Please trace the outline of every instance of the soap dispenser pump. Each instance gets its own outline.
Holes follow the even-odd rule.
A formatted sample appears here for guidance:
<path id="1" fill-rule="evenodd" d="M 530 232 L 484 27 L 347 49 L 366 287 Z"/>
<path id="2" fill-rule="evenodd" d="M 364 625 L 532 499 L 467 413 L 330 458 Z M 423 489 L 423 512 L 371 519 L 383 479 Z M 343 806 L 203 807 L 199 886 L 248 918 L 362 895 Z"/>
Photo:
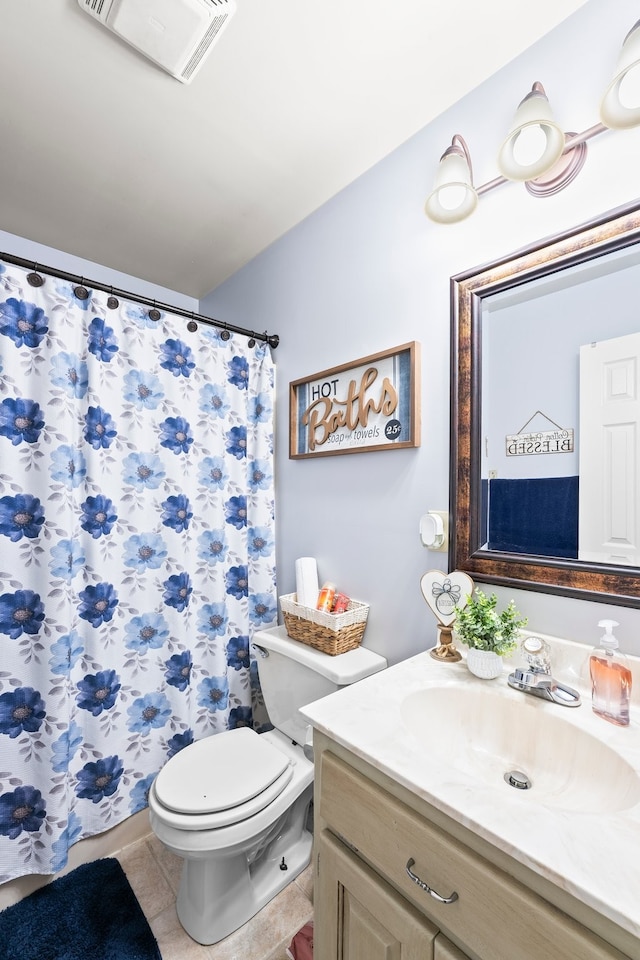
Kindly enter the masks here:
<path id="1" fill-rule="evenodd" d="M 611 620 L 601 620 L 597 625 L 605 630 L 599 645 L 590 656 L 590 672 L 592 687 L 592 708 L 595 713 L 608 721 L 618 725 L 625 726 L 629 724 L 629 707 L 632 682 L 632 675 L 625 658 L 618 650 L 618 642 L 612 631 L 620 624 Z"/>

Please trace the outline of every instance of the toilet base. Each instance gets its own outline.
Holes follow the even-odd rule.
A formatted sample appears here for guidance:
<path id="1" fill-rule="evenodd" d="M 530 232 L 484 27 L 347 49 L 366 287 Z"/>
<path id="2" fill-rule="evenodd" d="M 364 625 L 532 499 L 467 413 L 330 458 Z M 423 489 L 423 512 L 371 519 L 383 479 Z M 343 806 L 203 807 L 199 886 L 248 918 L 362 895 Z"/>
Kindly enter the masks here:
<path id="1" fill-rule="evenodd" d="M 304 870 L 310 862 L 313 836 L 306 828 L 309 807 L 313 794 L 312 783 L 302 793 L 287 812 L 278 819 L 266 836 L 262 837 L 259 848 L 226 856 L 201 859 L 185 859 L 176 906 L 179 920 L 190 937 L 201 944 L 210 945 L 225 938 L 249 920 Z M 282 863 L 287 869 L 281 869 Z"/>

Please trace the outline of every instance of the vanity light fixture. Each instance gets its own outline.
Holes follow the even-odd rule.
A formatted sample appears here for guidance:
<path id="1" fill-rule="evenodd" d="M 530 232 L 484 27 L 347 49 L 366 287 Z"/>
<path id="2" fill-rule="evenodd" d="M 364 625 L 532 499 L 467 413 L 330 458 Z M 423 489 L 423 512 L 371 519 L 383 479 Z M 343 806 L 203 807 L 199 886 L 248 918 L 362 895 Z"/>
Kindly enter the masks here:
<path id="1" fill-rule="evenodd" d="M 608 127 L 616 129 L 630 128 L 640 123 L 640 19 L 632 28 L 625 38 L 614 76 L 604 95 L 600 109 L 601 120 Z"/>
<path id="2" fill-rule="evenodd" d="M 537 81 L 518 106 L 511 128 L 498 153 L 498 167 L 501 175 L 478 187 L 474 187 L 470 154 L 464 138 L 459 134 L 454 135 L 452 142 L 440 159 L 435 185 L 425 204 L 425 214 L 437 223 L 454 223 L 466 219 L 476 208 L 479 196 L 508 181 L 523 182 L 529 194 L 540 197 L 550 196 L 565 188 L 578 174 L 586 159 L 586 141 L 609 129 L 629 128 L 640 124 L 640 19 L 625 37 L 613 80 L 605 92 L 600 109 L 601 122 L 580 133 L 564 132 L 555 121 L 543 85 Z"/>
<path id="3" fill-rule="evenodd" d="M 478 195 L 473 185 L 472 167 L 469 152 L 464 138 L 457 134 L 452 138 L 452 143 L 441 157 L 434 188 L 426 203 L 426 212 L 431 219 L 440 223 L 451 223 L 464 219 L 474 211 L 478 201 Z"/>
<path id="4" fill-rule="evenodd" d="M 565 135 L 554 120 L 551 108 L 542 84 L 536 82 L 518 106 L 510 132 L 500 148 L 498 155 L 498 167 L 503 177 L 510 180 L 524 182 L 544 174 L 560 159 L 565 147 Z"/>

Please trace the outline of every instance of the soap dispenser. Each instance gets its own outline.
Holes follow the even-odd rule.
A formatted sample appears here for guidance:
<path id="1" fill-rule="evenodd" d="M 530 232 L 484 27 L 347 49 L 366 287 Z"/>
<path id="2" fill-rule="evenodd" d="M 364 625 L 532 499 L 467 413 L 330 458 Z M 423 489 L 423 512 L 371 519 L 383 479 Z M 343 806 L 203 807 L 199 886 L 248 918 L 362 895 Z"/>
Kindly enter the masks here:
<path id="1" fill-rule="evenodd" d="M 605 630 L 599 645 L 590 656 L 590 672 L 592 687 L 592 708 L 597 715 L 617 725 L 625 726 L 629 724 L 629 707 L 632 684 L 632 675 L 625 658 L 618 650 L 618 642 L 612 631 L 619 624 L 611 620 L 602 620 L 597 624 Z"/>

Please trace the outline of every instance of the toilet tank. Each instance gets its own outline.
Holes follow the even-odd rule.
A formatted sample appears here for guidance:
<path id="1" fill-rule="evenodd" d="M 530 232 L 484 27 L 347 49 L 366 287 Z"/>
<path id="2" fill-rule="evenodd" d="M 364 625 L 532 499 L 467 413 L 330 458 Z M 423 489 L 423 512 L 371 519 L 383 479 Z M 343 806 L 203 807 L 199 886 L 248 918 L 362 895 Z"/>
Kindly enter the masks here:
<path id="1" fill-rule="evenodd" d="M 309 723 L 299 713 L 300 708 L 337 690 L 385 668 L 387 664 L 385 659 L 367 648 L 359 647 L 335 656 L 331 656 L 288 637 L 284 625 L 256 632 L 253 640 L 261 687 L 270 721 L 276 728 L 296 742 L 304 744 Z"/>

